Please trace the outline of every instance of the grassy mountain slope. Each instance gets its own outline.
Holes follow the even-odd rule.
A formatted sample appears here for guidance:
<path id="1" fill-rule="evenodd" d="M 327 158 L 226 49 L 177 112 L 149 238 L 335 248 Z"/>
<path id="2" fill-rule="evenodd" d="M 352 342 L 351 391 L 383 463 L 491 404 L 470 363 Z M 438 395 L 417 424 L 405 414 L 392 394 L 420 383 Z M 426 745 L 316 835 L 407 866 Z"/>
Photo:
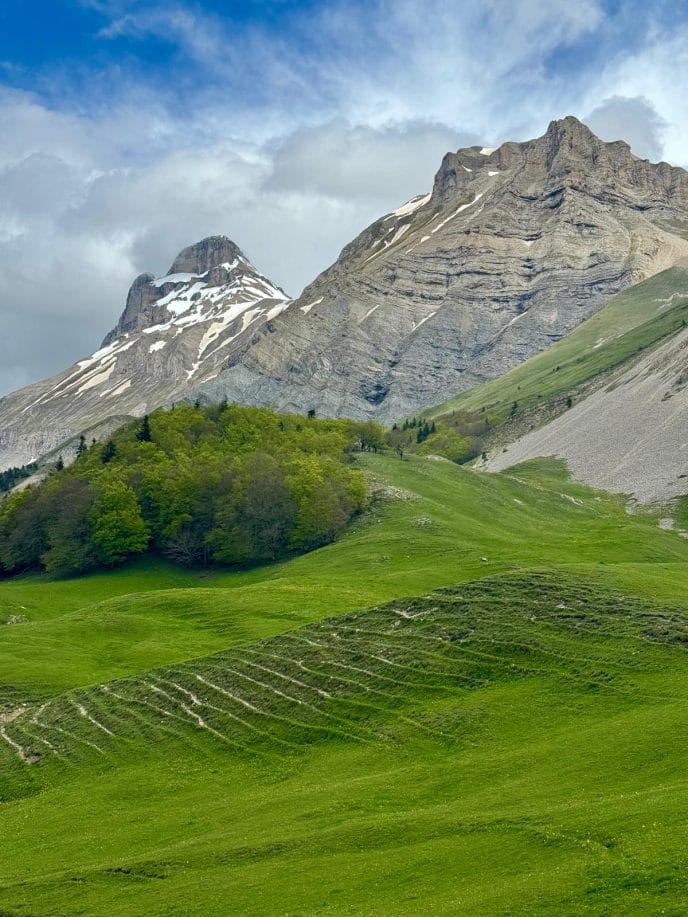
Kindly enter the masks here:
<path id="1" fill-rule="evenodd" d="M 652 570 L 656 561 L 684 563 L 688 558 L 688 542 L 658 529 L 655 518 L 627 517 L 619 500 L 568 481 L 556 463 L 538 463 L 516 475 L 482 476 L 448 462 L 413 457 L 410 461 L 373 454 L 361 456 L 360 463 L 378 482 L 379 498 L 337 543 L 286 562 L 245 572 L 184 572 L 160 563 L 136 563 L 125 569 L 62 582 L 34 576 L 0 583 L 0 621 L 16 615 L 25 622 L 0 628 L 0 684 L 12 685 L 12 696 L 29 700 L 216 651 L 235 644 L 266 637 L 318 619 L 509 569 L 574 564 L 598 571 L 601 564 L 642 563 Z"/>
<path id="2" fill-rule="evenodd" d="M 499 430 L 499 435 L 509 435 L 509 428 L 528 429 L 529 423 L 537 425 L 566 409 L 569 396 L 574 401 L 643 352 L 669 338 L 688 325 L 688 269 L 673 267 L 619 294 L 606 306 L 560 341 L 498 379 L 477 387 L 426 412 L 427 417 L 444 420 L 448 425 L 461 427 L 461 417 L 452 419 L 452 413 L 486 414 L 491 416 L 495 425 L 508 424 L 505 431 Z"/>
<path id="3" fill-rule="evenodd" d="M 61 699 L 27 729 L 54 745 L 53 763 L 34 766 L 46 782 L 42 793 L 2 805 L 0 907 L 12 914 L 429 913 L 533 914 L 682 913 L 688 904 L 683 824 L 687 815 L 681 736 L 686 729 L 685 611 L 652 604 L 561 574 L 504 574 L 410 601 L 319 623 L 277 638 Z M 3 728 L 17 742 L 26 736 L 16 722 Z"/>
<path id="4" fill-rule="evenodd" d="M 29 577 L 0 584 L 2 614 L 24 622 L 0 627 L 1 715 L 0 757 L 0 914 L 93 914 L 450 913 L 530 913 L 681 912 L 688 900 L 684 879 L 682 744 L 673 740 L 686 730 L 686 614 L 676 606 L 688 583 L 688 543 L 647 517 L 627 516 L 619 500 L 570 482 L 557 462 L 535 462 L 504 475 L 485 476 L 440 460 L 363 455 L 360 463 L 375 480 L 378 498 L 341 541 L 279 565 L 241 573 L 197 574 L 147 562 L 69 582 Z M 426 598 L 404 599 L 439 587 L 449 587 Z"/>

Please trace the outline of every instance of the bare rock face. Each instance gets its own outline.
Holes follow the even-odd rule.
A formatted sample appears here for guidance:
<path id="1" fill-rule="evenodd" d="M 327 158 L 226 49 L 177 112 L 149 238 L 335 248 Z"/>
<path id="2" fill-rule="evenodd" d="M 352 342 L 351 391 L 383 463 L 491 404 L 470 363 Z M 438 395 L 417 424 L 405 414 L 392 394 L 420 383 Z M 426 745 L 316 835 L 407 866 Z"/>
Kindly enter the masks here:
<path id="1" fill-rule="evenodd" d="M 154 307 L 158 299 L 157 290 L 153 285 L 154 275 L 147 273 L 142 273 L 135 279 L 128 293 L 125 309 L 116 327 L 105 337 L 102 346 L 106 346 L 122 335 L 147 327 L 155 323 Z M 162 310 L 165 307 L 160 307 L 158 311 Z"/>
<path id="2" fill-rule="evenodd" d="M 239 248 L 227 236 L 211 236 L 182 250 L 173 263 L 169 270 L 168 275 L 183 273 L 203 274 L 224 263 L 230 263 L 243 256 Z"/>
<path id="3" fill-rule="evenodd" d="M 688 254 L 688 173 L 663 163 L 656 165 L 636 158 L 624 142 L 604 143 L 575 117 L 553 122 L 544 136 L 526 143 L 506 143 L 497 150 L 470 148 L 445 155 L 431 193 L 417 198 L 368 227 L 282 316 L 262 326 L 257 343 L 207 386 L 208 394 L 326 414 L 394 420 L 501 374 L 561 338 L 621 290 L 666 268 Z"/>
<path id="4" fill-rule="evenodd" d="M 0 468 L 23 464 L 51 451 L 83 430 L 109 430 L 108 418 L 116 418 L 121 425 L 128 416 L 139 416 L 159 406 L 186 398 L 215 376 L 227 361 L 248 347 L 259 325 L 277 316 L 290 302 L 285 293 L 257 272 L 234 243 L 225 237 L 212 237 L 182 251 L 166 276 L 156 279 L 150 273 L 138 276 L 130 289 L 123 314 L 98 351 L 52 379 L 35 384 L 0 399 Z"/>

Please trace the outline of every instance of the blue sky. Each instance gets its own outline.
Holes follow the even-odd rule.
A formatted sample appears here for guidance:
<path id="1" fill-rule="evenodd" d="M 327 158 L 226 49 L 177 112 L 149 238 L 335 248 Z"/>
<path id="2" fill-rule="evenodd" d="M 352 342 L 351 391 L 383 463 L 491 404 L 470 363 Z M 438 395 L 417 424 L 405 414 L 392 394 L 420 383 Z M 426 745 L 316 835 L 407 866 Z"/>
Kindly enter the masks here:
<path id="1" fill-rule="evenodd" d="M 294 295 L 336 256 L 341 247 L 376 217 L 429 187 L 444 152 L 464 145 L 527 139 L 542 133 L 551 119 L 575 113 L 605 139 L 627 139 L 640 156 L 688 165 L 688 122 L 683 87 L 688 61 L 688 5 L 660 0 L 483 0 L 479 3 L 454 0 L 279 0 L 234 2 L 174 0 L 2 0 L 0 7 L 0 323 L 0 393 L 61 368 L 94 348 L 120 312 L 130 280 L 140 271 L 163 272 L 181 247 L 207 234 L 222 232 L 232 236 L 260 269 Z"/>

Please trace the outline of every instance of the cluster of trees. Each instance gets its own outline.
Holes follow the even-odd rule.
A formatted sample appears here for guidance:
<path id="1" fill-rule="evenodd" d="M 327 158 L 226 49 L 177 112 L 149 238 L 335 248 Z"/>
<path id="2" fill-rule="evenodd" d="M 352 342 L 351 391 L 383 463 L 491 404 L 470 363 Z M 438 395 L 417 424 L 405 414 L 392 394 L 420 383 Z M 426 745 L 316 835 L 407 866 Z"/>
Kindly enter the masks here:
<path id="1" fill-rule="evenodd" d="M 12 489 L 18 483 L 22 480 L 27 478 L 37 471 L 37 465 L 34 463 L 18 467 L 13 467 L 1 472 L 0 473 L 0 492 L 6 492 Z"/>
<path id="2" fill-rule="evenodd" d="M 421 454 L 438 454 L 460 464 L 467 462 L 481 454 L 486 440 L 500 419 L 482 409 L 478 412 L 456 411 L 443 415 L 441 419 L 429 421 L 421 417 L 408 419 L 401 424 L 395 424 L 387 435 L 387 442 L 402 456 L 406 450 Z"/>
<path id="3" fill-rule="evenodd" d="M 444 443 L 437 441 L 436 446 L 446 455 L 459 463 L 463 463 L 471 460 L 481 454 L 494 428 L 502 422 L 502 418 L 495 414 L 489 413 L 482 407 L 479 411 L 470 411 L 464 410 L 454 411 L 442 418 L 442 425 Z"/>
<path id="4" fill-rule="evenodd" d="M 435 421 L 429 422 L 422 418 L 418 419 L 414 418 L 405 420 L 401 426 L 397 424 L 393 425 L 392 432 L 411 433 L 406 438 L 410 445 L 414 437 L 416 444 L 419 445 L 425 441 L 429 436 L 434 435 L 437 431 L 437 426 Z"/>
<path id="5" fill-rule="evenodd" d="M 118 431 L 108 442 L 82 447 L 73 465 L 55 472 L 40 485 L 7 496 L 0 505 L 0 571 L 6 575 L 39 568 L 60 575 L 76 574 L 102 566 L 115 566 L 133 555 L 152 550 L 185 566 L 211 563 L 244 564 L 271 561 L 290 552 L 311 549 L 333 540 L 364 503 L 366 492 L 363 476 L 351 467 L 350 454 L 353 450 L 384 447 L 384 431 L 378 425 L 276 414 L 268 410 L 222 404 L 202 409 L 200 405 L 157 412 Z"/>

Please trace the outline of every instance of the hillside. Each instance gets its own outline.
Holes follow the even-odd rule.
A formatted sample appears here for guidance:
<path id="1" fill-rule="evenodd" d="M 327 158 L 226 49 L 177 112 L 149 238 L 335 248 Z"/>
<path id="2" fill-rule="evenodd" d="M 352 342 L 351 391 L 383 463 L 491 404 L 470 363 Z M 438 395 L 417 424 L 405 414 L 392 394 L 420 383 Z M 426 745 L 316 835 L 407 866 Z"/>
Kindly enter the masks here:
<path id="1" fill-rule="evenodd" d="M 655 519 L 627 515 L 621 500 L 567 481 L 559 468 L 536 463 L 529 474 L 484 476 L 447 462 L 413 457 L 401 463 L 396 457 L 365 453 L 357 463 L 370 476 L 376 499 L 371 508 L 333 544 L 284 562 L 243 572 L 185 571 L 156 562 L 150 570 L 146 564 L 69 580 L 23 577 L 0 583 L 3 612 L 28 620 L 1 630 L 0 670 L 6 683 L 24 686 L 28 694 L 61 691 L 218 650 L 237 641 L 256 639 L 324 617 L 517 568 L 579 566 L 589 575 L 613 577 L 618 567 L 623 578 L 634 579 L 626 565 L 638 564 L 650 595 L 676 596 L 684 574 L 674 574 L 674 587 L 664 583 L 664 564 L 674 564 L 679 572 L 688 557 L 688 541 L 660 530 Z M 46 644 L 60 647 L 59 655 L 45 654 Z"/>
<path id="2" fill-rule="evenodd" d="M 681 744 L 668 740 L 686 727 L 683 705 L 685 614 L 672 604 L 684 593 L 688 544 L 647 517 L 627 516 L 620 501 L 566 480 L 556 465 L 536 463 L 514 476 L 478 474 L 444 461 L 365 454 L 359 460 L 379 495 L 371 510 L 337 543 L 272 567 L 241 573 L 197 574 L 149 564 L 68 581 L 24 578 L 0 584 L 2 609 L 15 623 L 0 626 L 1 694 L 0 907 L 11 913 L 222 914 L 314 911 L 418 913 L 419 902 L 439 913 L 520 913 L 599 913 L 607 907 L 681 908 L 687 890 L 666 864 L 681 862 L 677 777 Z"/>
<path id="3" fill-rule="evenodd" d="M 556 450 L 511 451 L 510 445 L 534 430 L 539 430 L 600 389 L 613 388 L 618 378 L 663 344 L 677 338 L 688 323 L 688 272 L 681 266 L 664 272 L 614 297 L 610 303 L 561 341 L 496 380 L 477 387 L 422 414 L 426 421 L 434 420 L 438 432 L 425 440 L 421 451 L 437 452 L 452 458 L 463 453 L 466 459 L 479 456 L 478 466 L 489 470 L 508 467 L 533 456 L 555 454 Z M 653 465 L 654 482 L 665 480 L 670 492 L 676 483 L 670 449 L 665 453 L 659 452 Z M 603 452 L 609 444 L 610 457 L 616 447 L 602 437 L 603 423 L 599 429 L 598 451 Z M 588 482 L 608 489 L 613 482 L 606 479 L 582 477 Z M 621 418 L 630 407 L 621 397 L 614 412 Z M 538 443 L 540 434 L 534 432 L 528 442 Z M 414 427 L 406 435 L 413 448 Z M 574 454 L 577 445 L 572 441 L 569 453 Z M 657 429 L 658 442 L 663 442 L 663 434 Z M 480 457 L 482 452 L 489 456 L 487 463 Z M 648 409 L 650 423 L 655 413 Z M 590 439 L 584 431 L 581 439 Z"/>
<path id="4" fill-rule="evenodd" d="M 498 445 L 490 450 L 485 470 L 498 471 L 539 456 L 554 456 L 564 459 L 573 475 L 579 480 L 611 492 L 627 494 L 642 502 L 666 504 L 688 492 L 684 434 L 687 418 L 685 349 L 688 344 L 688 272 L 677 269 L 664 273 L 622 295 L 564 341 L 494 383 L 479 388 L 436 412 L 443 417 L 451 410 L 491 410 L 508 420 L 493 439 Z M 518 407 L 510 413 L 508 403 Z M 628 326 L 634 317 L 638 324 Z"/>
<path id="5" fill-rule="evenodd" d="M 477 387 L 422 413 L 429 418 L 448 418 L 452 412 L 488 410 L 502 417 L 510 413 L 515 400 L 518 415 L 526 415 L 562 404 L 568 395 L 577 396 L 585 391 L 587 386 L 637 358 L 638 354 L 681 331 L 688 321 L 688 267 L 679 265 L 636 285 L 612 298 L 606 306 L 559 342 L 495 380 Z"/>

